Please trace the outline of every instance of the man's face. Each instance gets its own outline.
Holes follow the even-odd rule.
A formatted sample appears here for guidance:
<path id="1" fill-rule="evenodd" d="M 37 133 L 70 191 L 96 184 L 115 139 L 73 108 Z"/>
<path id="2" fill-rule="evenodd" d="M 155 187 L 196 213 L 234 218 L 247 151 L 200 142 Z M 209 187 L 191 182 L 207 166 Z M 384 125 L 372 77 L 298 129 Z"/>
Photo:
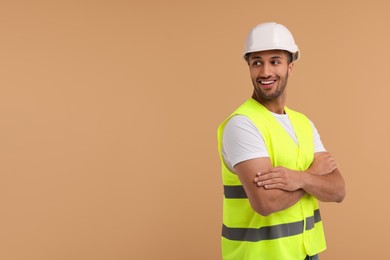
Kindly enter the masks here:
<path id="1" fill-rule="evenodd" d="M 251 79 L 254 87 L 254 93 L 257 99 L 267 101 L 275 99 L 279 97 L 283 94 L 288 81 L 288 77 L 291 73 L 293 68 L 293 62 L 289 63 L 288 53 L 282 50 L 271 50 L 267 51 L 255 52 L 249 55 L 248 61 Z"/>

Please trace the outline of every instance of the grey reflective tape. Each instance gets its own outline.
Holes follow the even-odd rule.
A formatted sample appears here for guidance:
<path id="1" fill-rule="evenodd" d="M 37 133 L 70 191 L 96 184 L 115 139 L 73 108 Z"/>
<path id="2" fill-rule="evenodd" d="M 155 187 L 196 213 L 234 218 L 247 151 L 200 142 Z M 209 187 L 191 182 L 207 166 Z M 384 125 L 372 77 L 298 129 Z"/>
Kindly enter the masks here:
<path id="1" fill-rule="evenodd" d="M 238 199 L 247 198 L 247 196 L 243 187 L 244 186 L 238 185 L 240 186 L 229 186 L 225 185 L 224 188 L 224 192 L 225 198 L 232 199 Z"/>
<path id="2" fill-rule="evenodd" d="M 279 225 L 262 227 L 257 229 L 253 228 L 230 228 L 223 225 L 222 236 L 230 240 L 246 241 L 255 242 L 274 239 L 291 236 L 303 233 L 304 221 L 300 221 L 286 224 L 281 224 Z"/>
<path id="3" fill-rule="evenodd" d="M 304 221 L 302 220 L 300 221 L 283 224 L 271 226 L 267 226 L 258 228 L 231 228 L 223 225 L 222 232 L 222 236 L 230 240 L 256 242 L 264 240 L 269 240 L 292 236 L 297 235 L 303 233 L 304 225 Z M 306 218 L 306 225 L 305 229 L 308 230 L 314 228 L 314 223 L 320 222 L 321 220 L 319 209 L 314 211 L 314 215 L 310 217 Z"/>
<path id="4" fill-rule="evenodd" d="M 314 229 L 314 224 L 319 222 L 321 221 L 321 217 L 319 209 L 316 209 L 314 212 L 313 216 L 309 217 L 306 218 L 306 225 L 305 229 L 308 230 L 312 229 L 313 227 Z"/>

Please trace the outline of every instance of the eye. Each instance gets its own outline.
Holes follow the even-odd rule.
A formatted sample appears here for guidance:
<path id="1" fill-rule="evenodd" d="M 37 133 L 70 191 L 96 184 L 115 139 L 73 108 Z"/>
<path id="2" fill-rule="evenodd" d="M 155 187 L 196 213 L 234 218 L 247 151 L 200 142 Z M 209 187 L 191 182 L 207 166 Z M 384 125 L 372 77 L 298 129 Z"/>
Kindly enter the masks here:
<path id="1" fill-rule="evenodd" d="M 257 60 L 255 60 L 251 62 L 251 65 L 254 66 L 260 66 L 262 64 L 261 61 Z"/>
<path id="2" fill-rule="evenodd" d="M 271 63 L 273 65 L 278 65 L 282 63 L 280 60 L 272 60 Z"/>

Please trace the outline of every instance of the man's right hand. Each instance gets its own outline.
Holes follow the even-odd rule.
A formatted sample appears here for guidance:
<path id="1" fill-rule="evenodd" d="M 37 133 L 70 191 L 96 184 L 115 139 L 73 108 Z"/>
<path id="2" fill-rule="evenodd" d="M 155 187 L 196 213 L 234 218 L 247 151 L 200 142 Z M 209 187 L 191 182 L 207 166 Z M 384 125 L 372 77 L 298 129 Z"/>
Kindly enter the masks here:
<path id="1" fill-rule="evenodd" d="M 329 153 L 327 152 L 318 152 L 320 153 L 315 153 L 313 162 L 310 167 L 305 171 L 308 173 L 318 175 L 326 175 L 332 172 L 337 168 L 338 168 L 338 164 L 334 157 Z"/>

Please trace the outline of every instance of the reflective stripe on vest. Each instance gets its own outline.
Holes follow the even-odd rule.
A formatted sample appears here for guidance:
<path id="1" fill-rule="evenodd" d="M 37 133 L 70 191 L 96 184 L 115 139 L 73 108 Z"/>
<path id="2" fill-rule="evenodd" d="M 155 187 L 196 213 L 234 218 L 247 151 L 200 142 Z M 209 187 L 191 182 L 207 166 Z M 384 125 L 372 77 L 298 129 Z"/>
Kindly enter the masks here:
<path id="1" fill-rule="evenodd" d="M 303 233 L 304 220 L 296 222 L 271 226 L 264 226 L 257 229 L 255 228 L 231 228 L 223 225 L 222 232 L 222 236 L 228 239 L 233 240 L 245 241 L 256 242 L 264 240 L 268 240 L 280 238 L 297 235 Z M 320 222 L 321 218 L 319 208 L 313 212 L 313 216 L 306 218 L 306 225 L 305 230 L 309 230 L 314 228 L 314 224 Z"/>

